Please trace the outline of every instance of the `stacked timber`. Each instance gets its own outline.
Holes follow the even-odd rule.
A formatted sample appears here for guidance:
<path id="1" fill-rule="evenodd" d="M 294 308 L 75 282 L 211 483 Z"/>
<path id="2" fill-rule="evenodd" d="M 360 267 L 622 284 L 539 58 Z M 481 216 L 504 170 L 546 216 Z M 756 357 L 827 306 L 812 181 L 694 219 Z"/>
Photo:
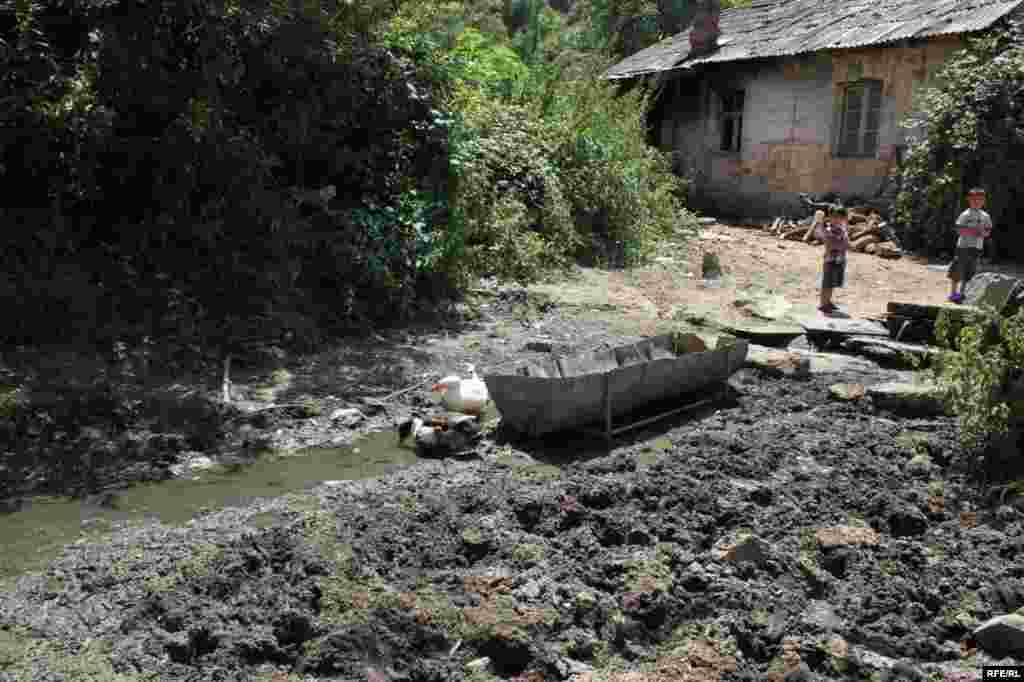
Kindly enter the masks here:
<path id="1" fill-rule="evenodd" d="M 883 229 L 885 224 L 876 210 L 864 207 L 849 210 L 848 215 L 851 250 L 890 259 L 902 258 L 902 252 L 896 244 L 886 240 Z M 780 217 L 775 219 L 769 224 L 759 226 L 771 235 L 783 240 L 803 242 L 807 244 L 818 245 L 822 243 L 815 234 L 815 219 L 809 218 L 799 221 Z"/>

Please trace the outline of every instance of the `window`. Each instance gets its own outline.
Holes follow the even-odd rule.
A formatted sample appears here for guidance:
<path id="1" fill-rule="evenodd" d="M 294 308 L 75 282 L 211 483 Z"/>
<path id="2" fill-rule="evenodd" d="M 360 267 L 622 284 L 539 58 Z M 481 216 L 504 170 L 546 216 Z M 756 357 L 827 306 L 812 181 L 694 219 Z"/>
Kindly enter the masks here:
<path id="1" fill-rule="evenodd" d="M 734 152 L 739 151 L 742 137 L 742 123 L 744 104 L 744 93 L 741 89 L 720 94 L 721 104 L 721 118 L 720 123 L 721 141 L 720 150 Z"/>
<path id="2" fill-rule="evenodd" d="M 878 141 L 881 118 L 882 94 L 882 82 L 877 80 L 864 80 L 848 84 L 845 90 L 838 144 L 838 155 L 847 157 L 874 156 L 878 148 Z"/>

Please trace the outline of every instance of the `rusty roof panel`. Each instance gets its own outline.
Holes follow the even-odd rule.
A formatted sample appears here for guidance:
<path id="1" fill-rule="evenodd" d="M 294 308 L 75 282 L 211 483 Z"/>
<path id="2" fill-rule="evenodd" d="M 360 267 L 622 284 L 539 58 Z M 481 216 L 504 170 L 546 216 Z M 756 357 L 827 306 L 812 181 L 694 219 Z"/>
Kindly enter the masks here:
<path id="1" fill-rule="evenodd" d="M 608 79 L 619 79 L 702 64 L 794 55 L 822 50 L 843 49 L 877 45 L 903 39 L 931 37 L 984 30 L 1022 4 L 1024 0 L 847 0 L 840 4 L 832 0 L 760 0 L 748 8 L 723 11 L 720 22 L 721 34 L 717 51 L 702 57 L 689 59 L 689 32 L 684 31 L 635 54 L 611 67 L 603 76 Z"/>

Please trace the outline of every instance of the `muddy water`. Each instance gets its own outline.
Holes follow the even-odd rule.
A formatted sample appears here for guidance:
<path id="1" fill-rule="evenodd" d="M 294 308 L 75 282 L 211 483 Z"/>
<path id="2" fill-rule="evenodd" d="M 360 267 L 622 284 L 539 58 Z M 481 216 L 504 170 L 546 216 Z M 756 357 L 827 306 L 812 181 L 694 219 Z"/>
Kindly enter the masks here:
<path id="1" fill-rule="evenodd" d="M 309 450 L 282 457 L 265 457 L 250 465 L 227 469 L 221 467 L 193 473 L 192 477 L 136 486 L 120 492 L 103 506 L 79 500 L 37 498 L 18 511 L 0 515 L 0 590 L 18 574 L 39 569 L 58 554 L 63 546 L 86 536 L 100 536 L 111 531 L 114 523 L 155 519 L 167 524 L 184 524 L 198 512 L 245 504 L 257 498 L 272 497 L 312 487 L 326 480 L 353 480 L 373 477 L 413 465 L 419 460 L 411 447 L 398 447 L 396 433 L 388 431 L 368 435 L 347 448 Z"/>

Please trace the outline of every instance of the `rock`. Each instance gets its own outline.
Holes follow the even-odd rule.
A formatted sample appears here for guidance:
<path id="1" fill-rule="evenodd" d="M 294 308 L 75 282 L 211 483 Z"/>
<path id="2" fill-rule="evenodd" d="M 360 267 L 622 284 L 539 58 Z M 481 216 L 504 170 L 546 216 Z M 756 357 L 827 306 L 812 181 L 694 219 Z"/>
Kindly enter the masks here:
<path id="1" fill-rule="evenodd" d="M 831 397 L 837 400 L 846 401 L 854 401 L 859 400 L 865 396 L 866 390 L 862 384 L 856 383 L 839 383 L 829 386 L 829 392 Z"/>
<path id="2" fill-rule="evenodd" d="M 851 319 L 818 317 L 818 318 L 803 319 L 800 323 L 809 337 L 842 338 L 853 336 L 870 336 L 889 337 L 889 331 L 885 325 L 877 321 L 865 319 Z"/>
<path id="3" fill-rule="evenodd" d="M 544 341 L 530 341 L 524 345 L 523 349 L 527 351 L 549 353 L 553 350 L 553 346 L 550 342 Z"/>
<path id="4" fill-rule="evenodd" d="M 563 658 L 558 660 L 557 665 L 559 672 L 564 679 L 574 675 L 582 675 L 590 673 L 594 671 L 593 666 L 587 664 L 570 658 Z"/>
<path id="5" fill-rule="evenodd" d="M 796 377 L 805 377 L 811 374 L 828 374 L 846 372 L 870 372 L 879 369 L 876 364 L 864 359 L 833 353 L 807 351 L 796 349 L 782 350 L 749 344 L 746 365 L 764 370 L 774 374 Z"/>
<path id="6" fill-rule="evenodd" d="M 821 548 L 826 549 L 845 546 L 860 545 L 878 545 L 880 538 L 879 534 L 871 528 L 855 526 L 837 526 L 818 529 L 815 536 Z"/>
<path id="7" fill-rule="evenodd" d="M 902 342 L 889 339 L 871 336 L 853 336 L 843 340 L 841 347 L 845 350 L 868 356 L 873 359 L 891 362 L 898 362 L 905 365 L 912 366 L 916 363 L 927 363 L 937 351 L 924 345 Z"/>
<path id="8" fill-rule="evenodd" d="M 748 562 L 760 566 L 764 565 L 771 557 L 771 550 L 768 544 L 756 536 L 751 535 L 720 544 L 716 549 L 716 554 L 719 559 L 737 563 Z"/>
<path id="9" fill-rule="evenodd" d="M 936 385 L 929 383 L 886 382 L 868 387 L 866 392 L 873 400 L 876 406 L 901 414 L 911 416 L 935 416 L 943 414 L 945 410 L 941 389 Z"/>
<path id="10" fill-rule="evenodd" d="M 773 350 L 765 347 L 756 348 L 749 346 L 746 365 L 760 369 L 775 375 L 803 378 L 810 376 L 811 363 L 810 359 L 793 352 Z"/>
<path id="11" fill-rule="evenodd" d="M 718 256 L 712 252 L 705 252 L 703 256 L 702 265 L 702 278 L 706 280 L 715 280 L 721 278 L 723 271 Z"/>
<path id="12" fill-rule="evenodd" d="M 828 602 L 817 600 L 812 600 L 809 603 L 802 617 L 803 624 L 811 626 L 814 629 L 834 632 L 840 630 L 843 625 L 843 620 L 836 614 L 834 610 Z"/>
<path id="13" fill-rule="evenodd" d="M 481 657 L 468 662 L 465 666 L 466 669 L 472 671 L 479 670 L 483 670 L 489 667 L 491 663 L 491 659 L 488 657 Z"/>
<path id="14" fill-rule="evenodd" d="M 361 411 L 356 408 L 341 408 L 334 411 L 330 416 L 330 420 L 335 423 L 339 423 L 347 428 L 351 428 L 359 424 L 365 419 L 365 415 Z"/>
<path id="15" fill-rule="evenodd" d="M 1015 613 L 995 617 L 978 626 L 973 633 L 973 637 L 978 643 L 979 647 L 991 654 L 999 657 L 1010 656 L 1018 658 L 1024 657 L 1024 616 Z"/>
<path id="16" fill-rule="evenodd" d="M 542 587 L 536 580 L 530 580 L 515 590 L 514 594 L 521 599 L 535 600 L 540 597 L 542 591 Z"/>
<path id="17" fill-rule="evenodd" d="M 971 278 L 964 287 L 964 303 L 973 306 L 992 306 L 998 311 L 1009 314 L 1019 307 L 1024 294 L 1024 281 L 1002 274 L 990 272 L 982 272 Z"/>
<path id="18" fill-rule="evenodd" d="M 187 453 L 182 453 L 177 464 L 173 464 L 169 467 L 172 474 L 176 476 L 183 476 L 190 472 L 204 471 L 213 468 L 217 463 L 202 453 L 190 452 Z"/>
<path id="19" fill-rule="evenodd" d="M 803 334 L 803 330 L 800 326 L 782 324 L 760 323 L 729 323 L 721 325 L 723 330 L 736 336 L 748 339 L 762 345 L 785 347 L 796 338 Z"/>

